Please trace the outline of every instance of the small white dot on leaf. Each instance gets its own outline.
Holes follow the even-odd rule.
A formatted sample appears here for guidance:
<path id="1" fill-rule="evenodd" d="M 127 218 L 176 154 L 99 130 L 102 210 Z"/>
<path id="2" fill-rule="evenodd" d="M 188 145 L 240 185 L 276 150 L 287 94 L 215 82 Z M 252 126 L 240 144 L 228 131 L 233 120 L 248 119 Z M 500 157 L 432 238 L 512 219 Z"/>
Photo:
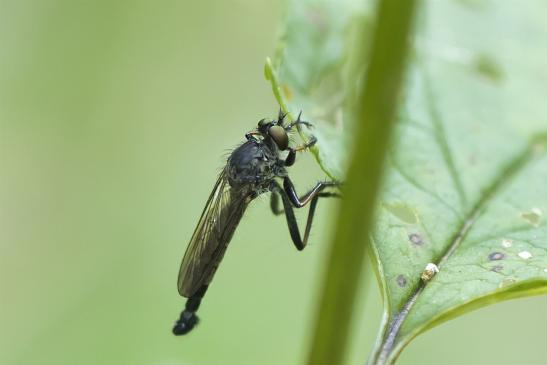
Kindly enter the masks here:
<path id="1" fill-rule="evenodd" d="M 537 215 L 537 216 L 541 216 L 542 214 L 542 212 L 540 208 L 535 207 L 531 209 L 531 212 Z"/>
<path id="2" fill-rule="evenodd" d="M 427 282 L 432 279 L 435 274 L 439 272 L 439 269 L 437 265 L 433 263 L 428 263 L 425 268 L 421 275 L 421 279 L 425 282 Z"/>
<path id="3" fill-rule="evenodd" d="M 508 248 L 512 247 L 512 245 L 513 241 L 510 239 L 503 239 L 502 241 L 502 245 L 504 248 Z"/>
<path id="4" fill-rule="evenodd" d="M 543 271 L 546 273 L 547 273 L 547 269 L 546 267 Z"/>
<path id="5" fill-rule="evenodd" d="M 532 254 L 530 252 L 526 251 L 522 251 L 518 253 L 518 256 L 523 259 L 526 260 L 532 257 Z"/>

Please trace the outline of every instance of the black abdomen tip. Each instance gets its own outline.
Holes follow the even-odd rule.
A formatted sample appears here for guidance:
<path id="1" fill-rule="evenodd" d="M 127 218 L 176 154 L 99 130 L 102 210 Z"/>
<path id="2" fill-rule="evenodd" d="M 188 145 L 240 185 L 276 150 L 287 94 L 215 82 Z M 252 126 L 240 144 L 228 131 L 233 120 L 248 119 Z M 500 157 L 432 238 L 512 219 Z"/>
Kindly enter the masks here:
<path id="1" fill-rule="evenodd" d="M 173 334 L 178 336 L 180 335 L 184 335 L 190 332 L 195 326 L 198 323 L 199 319 L 194 312 L 189 312 L 185 310 L 181 314 L 180 318 L 175 324 L 172 330 Z"/>

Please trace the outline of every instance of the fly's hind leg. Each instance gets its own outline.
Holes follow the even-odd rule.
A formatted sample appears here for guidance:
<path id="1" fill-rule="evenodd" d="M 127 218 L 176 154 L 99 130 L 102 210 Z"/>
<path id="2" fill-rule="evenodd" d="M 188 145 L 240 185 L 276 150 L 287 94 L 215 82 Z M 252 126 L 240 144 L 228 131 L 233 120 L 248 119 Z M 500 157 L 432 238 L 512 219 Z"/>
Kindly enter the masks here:
<path id="1" fill-rule="evenodd" d="M 283 189 L 276 181 L 272 194 L 272 203 L 271 201 L 272 211 L 275 203 L 275 209 L 274 214 L 282 212 L 278 206 L 278 199 L 277 195 L 281 196 L 285 214 L 290 234 L 294 244 L 298 250 L 302 250 L 306 247 L 313 221 L 314 215 L 319 197 L 339 197 L 339 194 L 330 192 L 323 192 L 322 190 L 328 187 L 337 186 L 337 183 L 331 182 L 320 182 L 312 189 L 302 197 L 298 197 L 293 185 L 289 178 L 285 176 Z M 310 203 L 305 230 L 302 238 L 294 212 L 294 208 L 301 208 Z M 277 203 L 273 202 L 277 199 Z"/>
<path id="2" fill-rule="evenodd" d="M 284 209 L 280 207 L 280 198 L 279 194 L 276 189 L 271 191 L 270 202 L 270 207 L 274 215 L 278 216 L 282 214 L 286 211 Z"/>
<path id="3" fill-rule="evenodd" d="M 175 335 L 184 335 L 188 333 L 196 326 L 199 321 L 199 319 L 196 313 L 200 305 L 202 299 L 207 289 L 208 285 L 203 285 L 195 294 L 188 298 L 187 303 L 186 301 L 185 309 L 181 312 L 180 317 L 176 322 L 172 330 Z"/>
<path id="4" fill-rule="evenodd" d="M 273 214 L 277 216 L 285 213 L 285 209 L 284 208 L 280 206 L 280 195 L 282 194 L 277 191 L 279 190 L 273 190 L 271 191 L 270 202 L 270 207 Z M 316 194 L 319 197 L 340 197 L 340 194 L 332 192 L 321 192 Z M 281 189 L 281 187 L 278 188 Z"/>

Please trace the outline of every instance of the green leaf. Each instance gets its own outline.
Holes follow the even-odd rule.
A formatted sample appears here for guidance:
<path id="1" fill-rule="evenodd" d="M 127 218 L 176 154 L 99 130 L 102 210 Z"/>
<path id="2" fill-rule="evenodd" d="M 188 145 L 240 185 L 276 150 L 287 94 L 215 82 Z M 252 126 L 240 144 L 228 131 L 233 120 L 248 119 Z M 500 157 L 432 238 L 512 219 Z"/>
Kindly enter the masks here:
<path id="1" fill-rule="evenodd" d="M 317 146 L 311 150 L 326 174 L 332 179 L 339 180 L 343 177 L 346 166 L 348 145 L 351 138 L 351 127 L 344 116 L 347 111 L 347 84 L 355 86 L 355 74 L 350 72 L 352 68 L 349 62 L 349 53 L 363 46 L 359 43 L 362 28 L 368 24 L 368 15 L 369 7 L 366 2 L 355 0 L 334 1 L 330 0 L 290 0 L 287 4 L 284 26 L 273 61 L 268 59 L 265 66 L 265 78 L 271 82 L 273 92 L 281 108 L 288 113 L 291 120 L 302 110 L 302 118 L 313 122 L 314 126 L 312 133 L 318 139 Z M 306 138 L 306 132 L 302 130 L 301 134 Z"/>
<path id="2" fill-rule="evenodd" d="M 507 299 L 547 293 L 547 111 L 544 100 L 547 93 L 547 12 L 542 0 L 532 0 L 522 4 L 507 2 L 437 0 L 425 2 L 420 14 L 412 64 L 406 79 L 403 111 L 399 114 L 395 141 L 390 150 L 373 233 L 371 238 L 375 264 L 384 293 L 385 318 L 370 363 L 392 363 L 413 338 L 430 328 L 473 309 Z M 354 131 L 350 122 L 354 91 L 363 77 L 362 69 L 350 64 L 348 55 L 356 46 L 356 34 L 369 28 L 369 8 L 357 6 L 358 1 L 332 2 L 325 1 L 289 1 L 285 30 L 274 60 L 266 64 L 266 75 L 282 108 L 293 113 L 303 110 L 305 118 L 317 124 L 312 133 L 320 138 L 313 152 L 324 171 L 333 178 L 341 179 L 346 167 L 348 144 Z M 428 262 L 436 264 L 440 272 L 424 282 L 421 277 Z"/>
<path id="3" fill-rule="evenodd" d="M 547 217 L 542 216 L 547 212 L 547 111 L 543 99 L 547 92 L 545 66 L 547 62 L 547 14 L 540 0 L 527 2 L 525 8 L 511 2 L 482 3 L 479 8 L 452 1 L 428 2 L 421 19 L 420 28 L 416 41 L 415 59 L 408 78 L 404 109 L 397 127 L 397 143 L 393 145 L 389 154 L 387 174 L 378 208 L 376 226 L 372 239 L 385 299 L 386 319 L 371 363 L 391 363 L 412 338 L 432 327 L 471 310 L 506 299 L 547 293 Z M 420 278 L 428 262 L 436 264 L 440 271 L 429 281 Z"/>

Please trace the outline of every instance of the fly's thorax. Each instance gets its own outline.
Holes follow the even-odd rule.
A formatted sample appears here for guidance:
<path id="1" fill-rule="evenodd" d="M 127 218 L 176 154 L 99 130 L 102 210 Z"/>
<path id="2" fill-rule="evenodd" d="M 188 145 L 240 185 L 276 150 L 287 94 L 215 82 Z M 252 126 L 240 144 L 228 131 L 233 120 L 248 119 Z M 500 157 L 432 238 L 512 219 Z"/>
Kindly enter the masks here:
<path id="1" fill-rule="evenodd" d="M 269 186 L 269 182 L 277 176 L 283 176 L 287 173 L 278 157 L 278 150 L 274 147 L 267 145 L 261 141 L 249 140 L 241 145 L 233 151 L 228 160 L 228 179 L 231 186 L 236 187 L 243 185 L 252 185 L 259 189 Z"/>

